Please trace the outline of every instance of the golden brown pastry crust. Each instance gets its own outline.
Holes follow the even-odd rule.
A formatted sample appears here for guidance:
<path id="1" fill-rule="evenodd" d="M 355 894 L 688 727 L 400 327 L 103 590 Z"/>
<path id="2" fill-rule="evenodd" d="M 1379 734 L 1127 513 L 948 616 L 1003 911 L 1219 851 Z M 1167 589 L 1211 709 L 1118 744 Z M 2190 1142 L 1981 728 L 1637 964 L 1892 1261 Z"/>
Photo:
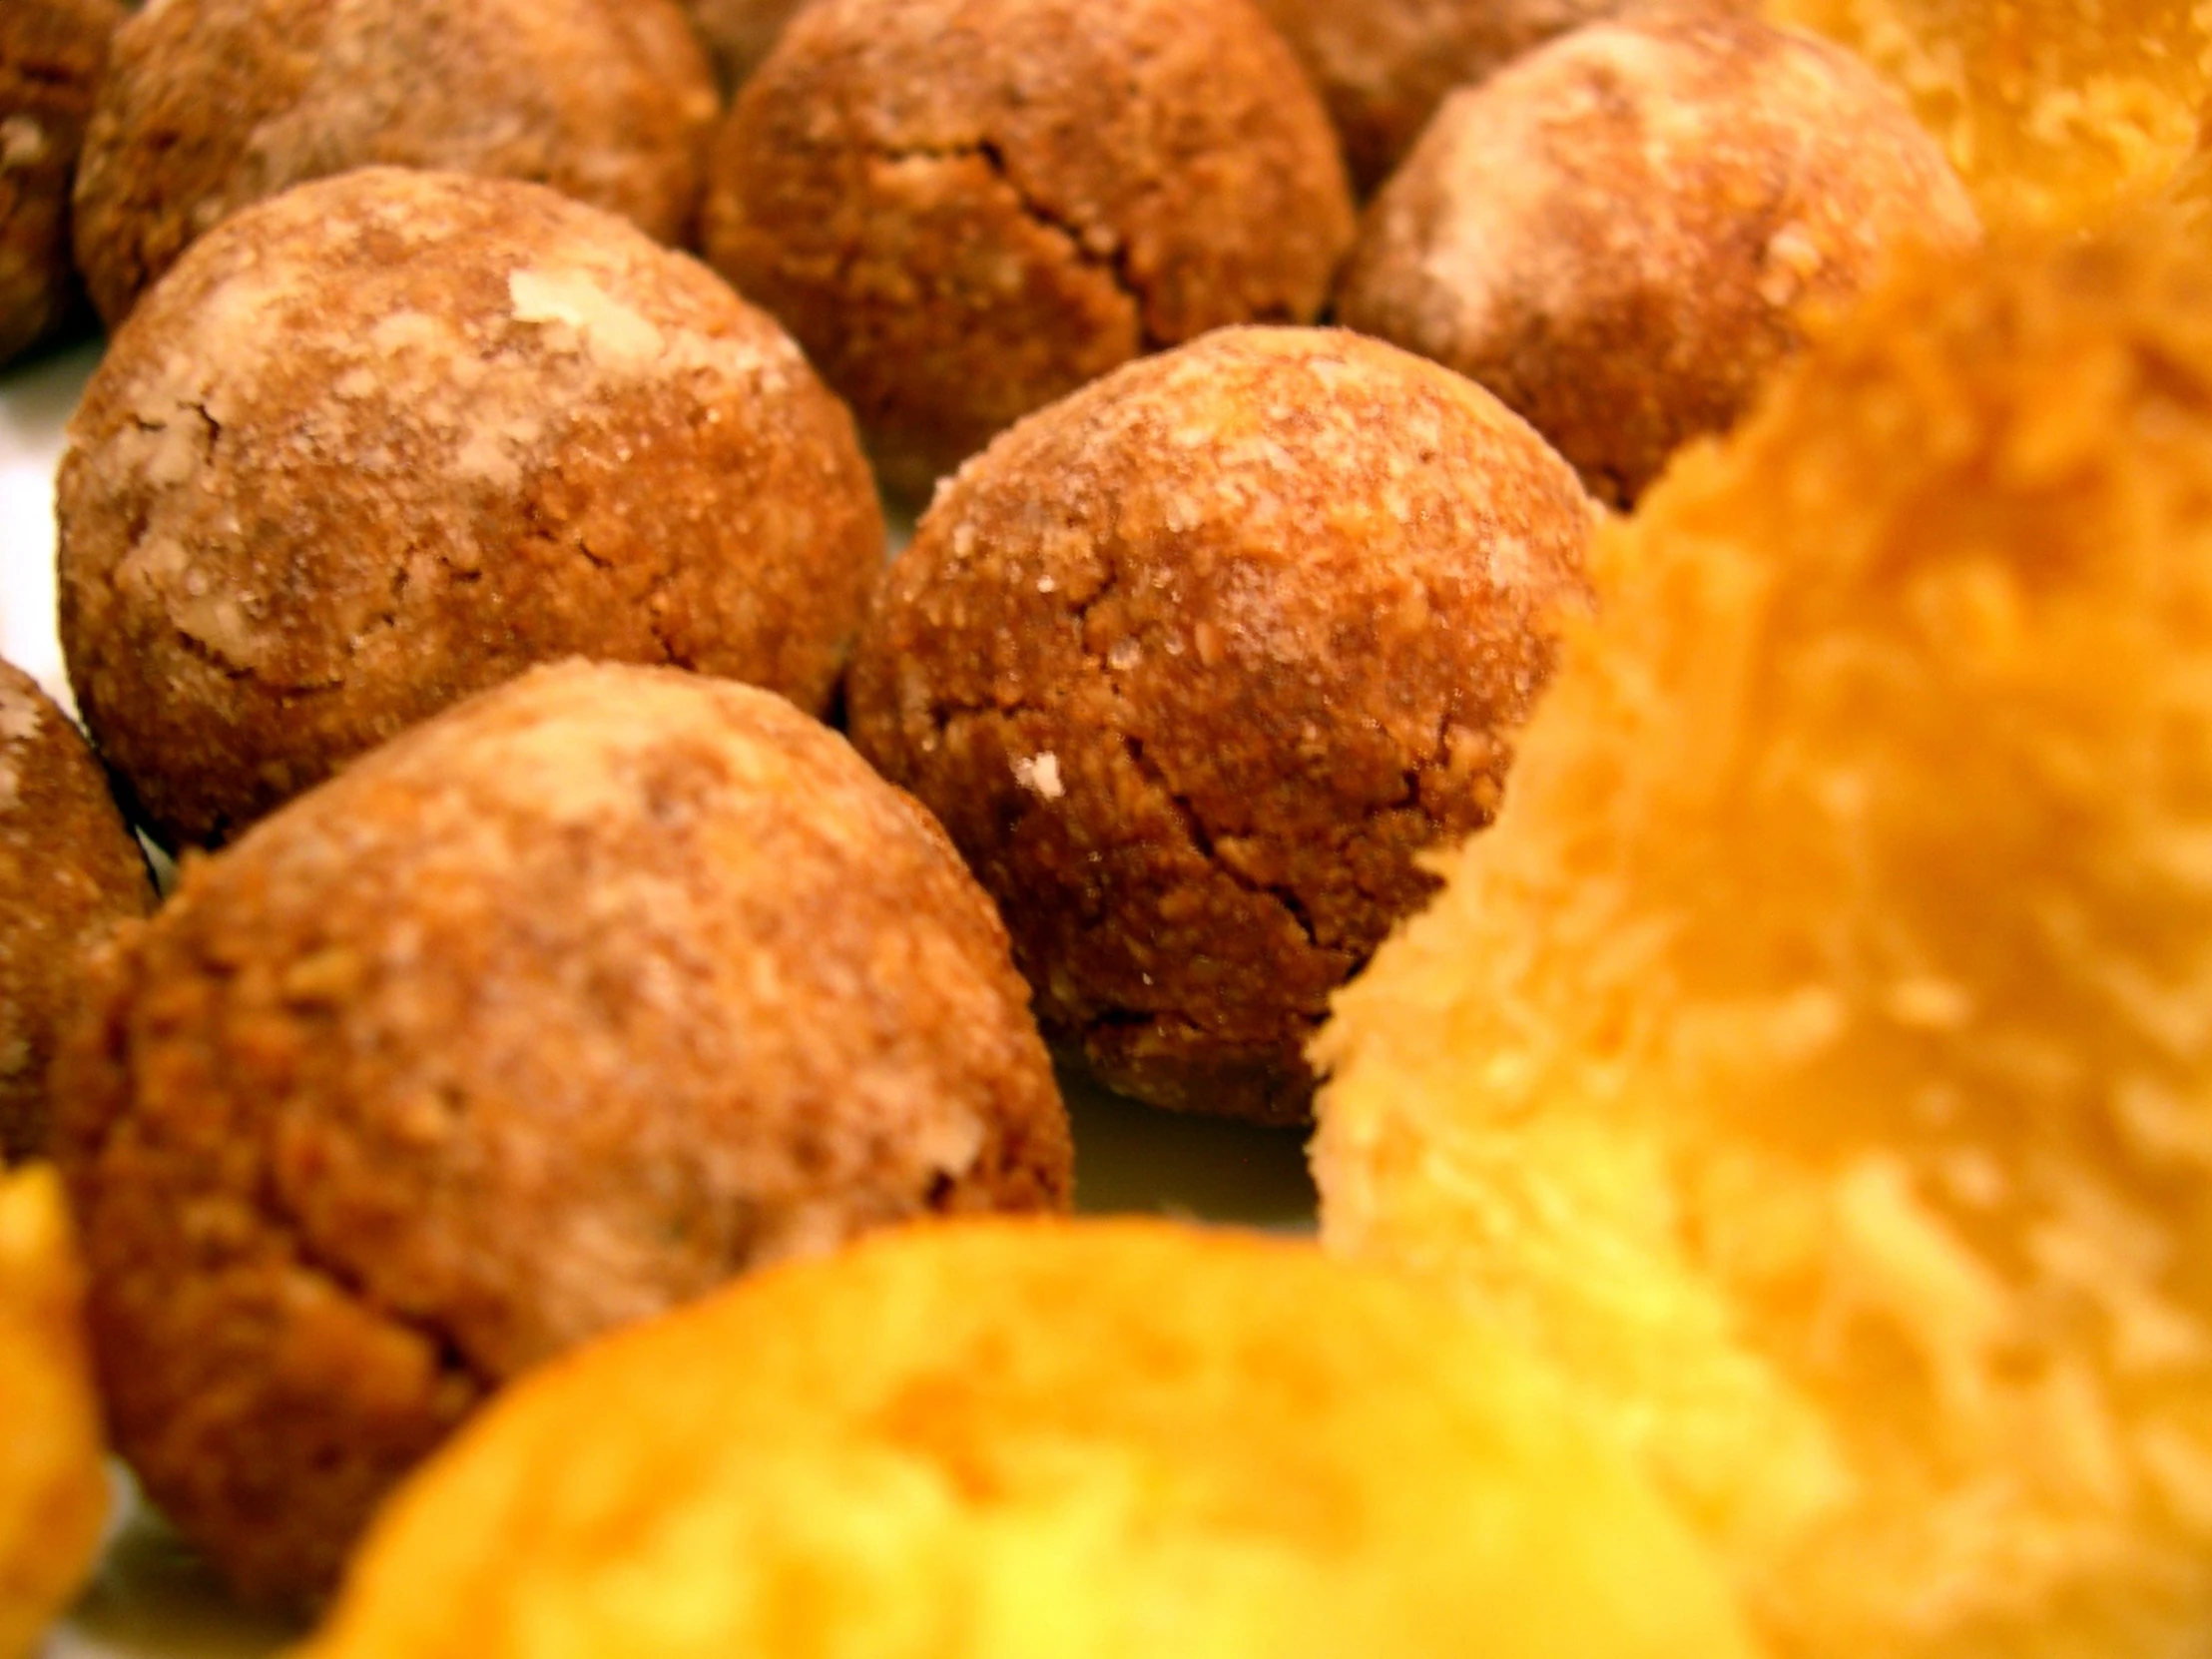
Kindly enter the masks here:
<path id="1" fill-rule="evenodd" d="M 127 14 L 115 0 L 10 0 L 0 12 L 0 364 L 43 339 L 85 308 L 71 254 L 69 202 L 78 152 L 108 55 L 110 37 Z"/>
<path id="2" fill-rule="evenodd" d="M 95 303 L 112 328 L 194 241 L 232 214 L 297 184 L 372 165 L 406 166 L 533 181 L 629 218 L 657 240 L 675 244 L 691 233 L 704 151 L 719 106 L 706 54 L 673 0 L 168 0 L 124 25 L 88 132 L 76 188 L 75 252 Z"/>
<path id="3" fill-rule="evenodd" d="M 75 418 L 59 484 L 61 629 L 72 677 L 96 743 L 163 837 L 196 844 L 219 840 L 350 758 L 468 693 L 563 655 L 668 663 L 769 686 L 818 711 L 828 700 L 883 550 L 881 515 L 848 418 L 779 328 L 696 263 L 660 248 L 618 220 L 540 189 L 507 182 L 378 170 L 306 186 L 236 218 L 198 246 L 118 337 Z"/>
<path id="4" fill-rule="evenodd" d="M 875 597 L 847 686 L 854 744 L 937 813 L 1005 913 L 1046 1029 L 1116 1087 L 1158 1104 L 1290 1122 L 1304 1116 L 1313 1081 L 1300 1052 L 1335 989 L 1434 886 L 1415 854 L 1484 826 L 1497 806 L 1514 736 L 1550 669 L 1549 613 L 1578 599 L 1592 508 L 1562 460 L 1481 388 L 1387 346 L 1338 331 L 1240 328 L 1129 367 L 1007 433 L 943 491 Z"/>
<path id="5" fill-rule="evenodd" d="M 709 257 L 746 292 L 780 316 L 854 410 L 889 487 L 916 496 L 1005 426 L 1137 354 L 1243 320 L 1308 321 L 1319 312 L 1352 231 L 1348 191 L 1326 114 L 1285 45 L 1245 0 L 820 0 L 802 12 L 741 96 L 715 150 L 705 221 Z"/>
<path id="6" fill-rule="evenodd" d="M 42 1148 L 49 1113 L 46 1074 L 59 1028 L 82 997 L 87 954 L 119 921 L 148 912 L 154 896 L 145 859 L 111 799 L 106 778 L 79 733 L 29 676 L 0 661 L 0 1160 L 29 1158 Z"/>
<path id="7" fill-rule="evenodd" d="M 1798 346 L 1805 310 L 1859 293 L 1904 243 L 1967 248 L 1979 237 L 1971 201 L 1933 141 L 1873 74 L 1839 47 L 1745 17 L 1665 9 L 1580 29 L 1518 60 L 1481 87 L 1454 94 L 1371 212 L 1338 296 L 1341 320 L 1430 356 L 1486 384 L 1560 447 L 1601 500 L 1630 505 L 1686 438 L 1730 428 L 1778 362 Z"/>
<path id="8" fill-rule="evenodd" d="M 1070 1156 L 1065 1117 L 997 917 L 927 814 L 873 776 L 837 737 L 766 692 L 671 671 L 576 664 L 537 672 L 416 730 L 270 820 L 222 855 L 191 861 L 165 910 L 124 935 L 57 1071 L 57 1150 L 82 1218 L 93 1283 L 91 1321 L 114 1432 L 157 1503 L 249 1594 L 319 1591 L 382 1491 L 506 1379 L 612 1326 L 662 1312 L 761 1262 L 825 1252 L 861 1230 L 930 1213 L 1066 1207 Z"/>
<path id="9" fill-rule="evenodd" d="M 1396 1276 L 1334 1263 L 1306 1244 L 1144 1222 L 972 1222 L 880 1234 L 831 1260 L 765 1274 L 653 1327 L 627 1332 L 521 1383 L 384 1510 L 328 1622 L 301 1659 L 524 1659 L 557 1630 L 562 1651 L 586 1659 L 677 1654 L 888 1656 L 904 1659 L 1751 1659 L 1753 1649 L 1726 1587 L 1678 1517 L 1585 1430 L 1523 1354 Z"/>
<path id="10" fill-rule="evenodd" d="M 99 1552 L 110 1495 L 100 1417 L 83 1320 L 84 1278 L 59 1180 L 49 1166 L 0 1171 L 0 1655 L 38 1655 L 46 1628 L 86 1582 Z"/>

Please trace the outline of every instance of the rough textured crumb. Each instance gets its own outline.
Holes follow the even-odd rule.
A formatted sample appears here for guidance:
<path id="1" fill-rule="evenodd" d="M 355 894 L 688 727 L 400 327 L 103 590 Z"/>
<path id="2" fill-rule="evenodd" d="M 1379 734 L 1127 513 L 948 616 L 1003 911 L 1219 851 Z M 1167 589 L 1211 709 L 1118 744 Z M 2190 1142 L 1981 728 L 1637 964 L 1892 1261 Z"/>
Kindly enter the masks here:
<path id="1" fill-rule="evenodd" d="M 1283 1120 L 1303 1118 L 1312 1084 L 1300 1054 L 1332 992 L 1433 884 L 1414 856 L 1485 825 L 1498 804 L 1516 732 L 1551 669 L 1551 612 L 1578 599 L 1592 509 L 1562 460 L 1480 388 L 1390 347 L 1336 331 L 1243 328 L 1135 365 L 1014 428 L 945 489 L 876 595 L 847 687 L 851 732 L 863 754 L 937 813 L 1003 908 L 1047 1031 L 1115 1086 L 1159 1104 Z"/>
<path id="2" fill-rule="evenodd" d="M 1233 322 L 1310 320 L 1320 311 L 1353 229 L 1347 184 L 1326 113 L 1287 48 L 1246 0 L 821 0 L 803 10 L 742 94 L 717 146 L 706 214 L 707 249 L 720 270 L 789 325 L 831 384 L 851 403 L 889 487 L 915 497 L 1005 426 L 1136 355 Z"/>
<path id="3" fill-rule="evenodd" d="M 518 1388 L 387 1510 L 309 1659 L 522 1659 L 549 1628 L 577 1659 L 668 1659 L 699 1653 L 899 1655 L 903 1659 L 1318 1659 L 1351 1653 L 1428 1659 L 1464 1654 L 1473 1630 L 1487 1659 L 1749 1659 L 1752 1649 L 1708 1560 L 1642 1484 L 1568 1416 L 1523 1354 L 1389 1277 L 1333 1264 L 1310 1247 L 1137 1223 L 1058 1226 L 965 1223 L 874 1239 L 835 1261 L 765 1276 L 653 1330 L 630 1334 Z"/>
<path id="4" fill-rule="evenodd" d="M 57 1067 L 57 1150 L 81 1213 L 93 1279 L 92 1328 L 114 1434 L 157 1504 L 249 1595 L 320 1592 L 381 1493 L 508 1378 L 614 1326 L 661 1313 L 756 1265 L 830 1251 L 860 1231 L 933 1213 L 1066 1207 L 1071 1176 L 1067 1122 L 997 917 L 928 816 L 873 776 L 837 737 L 769 693 L 665 670 L 565 665 L 500 688 L 385 747 L 212 858 L 187 861 L 181 886 L 154 920 L 125 934 Z"/>
<path id="5" fill-rule="evenodd" d="M 11 0 L 0 14 L 0 364 L 52 335 L 86 309 L 71 254 L 69 206 L 71 183 L 83 134 L 108 55 L 110 38 L 126 14 L 116 0 Z"/>
<path id="6" fill-rule="evenodd" d="M 372 165 L 417 167 L 537 182 L 630 219 L 659 241 L 677 243 L 691 234 L 705 149 L 719 106 L 705 53 L 673 0 L 165 0 L 123 26 L 87 137 L 76 187 L 75 253 L 99 311 L 114 327 L 195 240 L 241 209 L 301 183 Z"/>
<path id="7" fill-rule="evenodd" d="M 46 1073 L 60 1027 L 82 998 L 88 953 L 122 920 L 147 913 L 154 898 L 146 862 L 109 794 L 106 778 L 81 736 L 30 677 L 0 661 L 0 1160 L 30 1157 L 43 1147 L 49 1115 Z"/>
<path id="8" fill-rule="evenodd" d="M 1691 453 L 1596 554 L 1600 621 L 1569 636 L 1565 666 L 1527 732 L 1502 821 L 1451 863 L 1449 888 L 1341 999 L 1317 1055 L 1330 1070 L 1316 1160 L 1331 1244 L 1419 1269 L 1541 1341 L 1722 1550 L 1774 1654 L 1814 1659 L 2174 1659 L 2199 1652 L 2212 1622 L 2212 282 L 2199 256 L 2146 240 L 2055 250 L 2001 246 L 1980 266 L 1927 265 L 1841 325 L 1729 444 Z"/>
<path id="9" fill-rule="evenodd" d="M 1933 142 L 1868 69 L 1826 42 L 1724 14 L 1664 8 L 1581 29 L 1521 58 L 1480 87 L 1454 94 L 1372 212 L 1339 294 L 1341 320 L 1430 356 L 1483 382 L 1554 442 L 1603 501 L 1630 505 L 1684 440 L 1731 426 L 1800 337 L 1807 312 L 1862 292 L 1903 245 L 1965 248 L 1979 237 L 1972 203 Z"/>
<path id="10" fill-rule="evenodd" d="M 2212 13 L 2195 0 L 2006 0 L 2000 4 L 1954 4 L 1949 0 L 1763 0 L 1769 15 L 1826 33 L 1856 51 L 1909 98 L 1920 121 L 1938 138 L 1991 225 L 2069 227 L 2097 222 L 2158 191 L 2189 148 L 2212 88 Z"/>
<path id="11" fill-rule="evenodd" d="M 109 1499 L 100 1417 L 82 1320 L 84 1286 L 61 1185 L 51 1169 L 40 1166 L 0 1174 L 0 1654 L 25 1655 L 39 1653 L 46 1628 L 84 1585 L 98 1553 Z"/>
<path id="12" fill-rule="evenodd" d="M 164 838 L 201 845 L 227 836 L 352 757 L 468 693 L 563 655 L 668 663 L 767 686 L 816 711 L 827 705 L 883 549 L 881 514 L 849 420 L 783 332 L 703 268 L 588 207 L 512 182 L 374 170 L 304 187 L 232 220 L 194 250 L 116 340 L 72 422 L 58 488 L 62 644 L 90 731 Z"/>

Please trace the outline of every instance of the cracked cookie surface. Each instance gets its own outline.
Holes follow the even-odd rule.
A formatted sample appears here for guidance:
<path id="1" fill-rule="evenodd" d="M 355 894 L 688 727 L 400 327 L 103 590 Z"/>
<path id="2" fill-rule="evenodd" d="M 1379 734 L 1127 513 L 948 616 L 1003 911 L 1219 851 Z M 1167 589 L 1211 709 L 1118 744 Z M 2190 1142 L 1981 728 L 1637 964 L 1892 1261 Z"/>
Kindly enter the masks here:
<path id="1" fill-rule="evenodd" d="M 114 805 L 103 772 L 74 727 L 29 675 L 0 660 L 0 1160 L 32 1157 L 43 1145 L 48 1115 L 46 1072 L 59 1028 L 82 994 L 86 955 L 119 921 L 148 912 L 154 896 L 145 859 Z"/>
<path id="2" fill-rule="evenodd" d="M 219 841 L 357 754 L 473 691 L 565 655 L 671 664 L 766 686 L 818 711 L 828 702 L 884 546 L 880 511 L 848 417 L 782 331 L 697 263 L 662 249 L 623 223 L 535 186 L 377 169 L 305 187 L 230 221 L 197 247 L 119 335 L 73 421 L 58 488 L 62 642 L 88 727 L 161 835 L 186 844 Z"/>
<path id="3" fill-rule="evenodd" d="M 937 827 L 829 731 L 768 693 L 666 670 L 572 664 L 536 672 L 421 727 L 266 822 L 221 855 L 188 861 L 179 892 L 109 958 L 57 1075 L 57 1151 L 83 1219 L 93 1283 L 91 1325 L 117 1440 L 165 1512 L 250 1594 L 318 1591 L 380 1494 L 506 1379 L 613 1326 L 663 1312 L 758 1264 L 827 1252 L 860 1231 L 933 1213 L 1065 1208 L 1070 1180 L 1067 1122 L 998 918 Z"/>
<path id="4" fill-rule="evenodd" d="M 86 307 L 71 256 L 69 205 L 73 172 L 114 32 L 126 14 L 114 0 L 11 0 L 0 14 L 0 363 L 45 338 Z"/>
<path id="5" fill-rule="evenodd" d="M 240 210 L 298 184 L 377 164 L 534 181 L 628 218 L 659 241 L 675 244 L 690 236 L 718 100 L 705 52 L 672 0 L 169 0 L 124 24 L 87 134 L 75 191 L 77 260 L 100 313 L 114 327 L 198 237 Z"/>
<path id="6" fill-rule="evenodd" d="M 1449 99 L 1370 213 L 1338 296 L 1343 322 L 1433 358 L 1487 385 L 1555 443 L 1608 505 L 1631 505 L 1685 441 L 1732 427 L 1777 365 L 1797 349 L 1807 311 L 1854 298 L 1907 244 L 1964 250 L 1980 237 L 1972 202 L 1934 141 L 1865 65 L 1834 45 L 1743 16 L 1666 6 L 1566 34 Z"/>
<path id="7" fill-rule="evenodd" d="M 791 327 L 830 382 L 851 402 L 889 488 L 913 496 L 1007 425 L 1134 356 L 1234 322 L 1309 320 L 1318 313 L 1353 230 L 1348 190 L 1327 115 L 1286 46 L 1246 0 L 1147 0 L 1106 8 L 1067 0 L 818 0 L 799 15 L 743 93 L 716 147 L 704 222 L 715 265 Z"/>
<path id="8" fill-rule="evenodd" d="M 1313 1082 L 1300 1053 L 1337 988 L 1433 885 L 1415 854 L 1481 829 L 1497 807 L 1514 737 L 1551 669 L 1550 615 L 1582 598 L 1581 559 L 1594 514 L 1565 462 L 1481 388 L 1391 347 L 1334 330 L 1231 329 L 1137 365 L 1020 424 L 959 473 L 880 587 L 855 654 L 847 700 L 855 745 L 936 813 L 1003 909 L 1047 1032 L 1117 1088 L 1158 1104 L 1288 1121 L 1303 1115 Z"/>

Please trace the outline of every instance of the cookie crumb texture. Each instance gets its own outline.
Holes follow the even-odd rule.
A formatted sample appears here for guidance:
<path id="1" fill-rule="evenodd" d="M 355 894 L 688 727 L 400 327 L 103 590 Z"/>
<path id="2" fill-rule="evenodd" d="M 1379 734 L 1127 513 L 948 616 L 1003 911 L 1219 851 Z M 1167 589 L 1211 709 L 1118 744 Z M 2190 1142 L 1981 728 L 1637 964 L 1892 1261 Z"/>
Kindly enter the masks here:
<path id="1" fill-rule="evenodd" d="M 59 1030 L 83 996 L 88 955 L 120 921 L 147 913 L 155 897 L 146 862 L 110 795 L 105 775 L 76 729 L 28 675 L 0 661 L 0 1160 L 34 1156 L 44 1144 L 49 1113 L 46 1075 Z"/>
<path id="2" fill-rule="evenodd" d="M 1772 371 L 1799 344 L 1807 310 L 1855 297 L 1906 244 L 1966 248 L 1980 235 L 1971 201 L 1934 142 L 1873 73 L 1834 45 L 1746 18 L 1679 8 L 1580 29 L 1518 60 L 1480 87 L 1453 94 L 1371 213 L 1339 295 L 1341 320 L 1450 365 L 1487 385 L 1556 444 L 1602 501 L 1629 506 L 1688 438 L 1731 428 Z"/>
<path id="3" fill-rule="evenodd" d="M 706 216 L 708 254 L 742 290 L 780 316 L 854 410 L 888 487 L 916 498 L 1003 427 L 1135 356 L 1238 321 L 1309 321 L 1320 311 L 1353 230 L 1348 188 L 1328 116 L 1285 44 L 1246 0 L 818 0 L 802 12 L 741 96 L 716 148 Z"/>
<path id="4" fill-rule="evenodd" d="M 1931 262 L 1853 314 L 1727 446 L 1700 446 L 1596 553 L 1600 607 L 1527 731 L 1502 820 L 1456 859 L 1449 888 L 1343 996 L 1318 1052 L 1330 1070 L 1316 1160 L 1331 1245 L 1420 1270 L 1537 1339 L 1720 1548 L 1774 1654 L 1799 1659 L 2172 1659 L 2201 1652 L 2212 1623 L 2212 283 L 2200 257 L 2144 242 L 2050 251 L 2001 246 L 1979 268 Z"/>
<path id="5" fill-rule="evenodd" d="M 1157 1104 L 1289 1122 L 1304 1117 L 1313 1082 L 1300 1053 L 1334 990 L 1434 886 L 1415 854 L 1480 829 L 1497 809 L 1515 735 L 1551 669 L 1551 611 L 1577 602 L 1592 509 L 1563 461 L 1481 388 L 1395 349 L 1335 330 L 1233 329 L 1128 368 L 1013 429 L 962 471 L 931 509 L 874 600 L 847 690 L 855 745 L 940 817 L 1004 911 L 1049 1038 L 1078 1051 L 1110 1085 Z"/>
<path id="6" fill-rule="evenodd" d="M 2212 88 L 2212 13 L 2194 0 L 2020 0 L 1960 5 L 1948 0 L 1763 0 L 1770 16 L 1830 35 L 1865 58 L 1909 99 L 1920 122 L 1939 139 L 1992 227 L 2078 227 L 2106 220 L 2123 207 L 2155 194 L 2191 146 Z"/>
<path id="7" fill-rule="evenodd" d="M 58 1149 L 85 1227 L 96 1348 L 116 1440 L 161 1508 L 251 1596 L 322 1591 L 383 1490 L 515 1374 L 616 1325 L 661 1313 L 756 1265 L 830 1251 L 862 1230 L 934 1213 L 1066 1207 L 1071 1157 L 1065 1116 L 996 915 L 927 815 L 875 777 L 839 738 L 765 692 L 664 670 L 570 665 L 531 674 L 407 735 L 186 873 L 160 915 L 126 935 L 58 1072 Z"/>
<path id="8" fill-rule="evenodd" d="M 0 1174 L 0 1655 L 39 1653 L 42 1634 L 88 1580 L 100 1547 L 110 1497 L 100 1415 L 83 1323 L 84 1282 L 60 1182 L 49 1167 L 37 1166 Z"/>
<path id="9" fill-rule="evenodd" d="M 0 364 L 47 338 L 85 308 L 71 251 L 69 196 L 81 143 L 108 56 L 110 39 L 127 14 L 115 0 L 10 0 L 0 15 Z"/>
<path id="10" fill-rule="evenodd" d="M 123 25 L 88 133 L 76 187 L 76 257 L 100 313 L 114 327 L 196 240 L 241 209 L 303 183 L 378 164 L 535 181 L 629 219 L 658 241 L 675 244 L 690 235 L 718 99 L 706 53 L 673 0 L 162 0 Z"/>
<path id="11" fill-rule="evenodd" d="M 1449 92 L 1482 81 L 1517 56 L 1574 27 L 1620 12 L 1624 0 L 1261 0 L 1262 8 L 1295 50 L 1324 96 L 1342 140 L 1355 184 L 1364 193 L 1377 189 L 1402 159 Z"/>
<path id="12" fill-rule="evenodd" d="M 578 1659 L 719 1653 L 895 1655 L 899 1659 L 1319 1659 L 1348 1654 L 1443 1659 L 1477 1649 L 1491 1659 L 1748 1659 L 1752 1651 L 1709 1558 L 1637 1477 L 1566 1410 L 1523 1354 L 1396 1279 L 1331 1262 L 1310 1246 L 1139 1223 L 964 1223 L 875 1238 L 833 1261 L 765 1276 L 650 1330 L 627 1334 L 519 1386 L 387 1509 L 309 1659 L 524 1659 L 547 1629 Z"/>
<path id="13" fill-rule="evenodd" d="M 881 513 L 849 420 L 784 333 L 697 263 L 659 248 L 621 221 L 532 186 L 382 169 L 309 185 L 233 220 L 200 245 L 117 338 L 73 420 L 58 488 L 62 645 L 91 732 L 161 836 L 176 843 L 216 842 L 404 727 L 533 663 L 569 656 L 665 663 L 767 686 L 816 711 L 827 705 L 883 551 Z"/>

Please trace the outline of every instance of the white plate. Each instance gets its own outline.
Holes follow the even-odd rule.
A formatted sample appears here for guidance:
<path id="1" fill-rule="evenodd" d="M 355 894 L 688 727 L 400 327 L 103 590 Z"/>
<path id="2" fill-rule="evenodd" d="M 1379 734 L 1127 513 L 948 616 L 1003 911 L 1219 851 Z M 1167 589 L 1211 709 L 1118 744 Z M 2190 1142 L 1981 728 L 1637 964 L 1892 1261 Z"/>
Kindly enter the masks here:
<path id="1" fill-rule="evenodd" d="M 1291 1230 L 1311 1228 L 1315 1202 L 1298 1133 L 1159 1114 L 1072 1084 L 1067 1088 L 1078 1148 L 1079 1206 L 1092 1213 L 1149 1213 Z M 49 1643 L 49 1659 L 240 1659 L 272 1653 L 300 1632 L 231 1605 L 205 1568 L 136 1498 L 119 1470 L 119 1524 L 93 1587 Z M 97 360 L 97 347 L 84 346 L 0 372 L 0 655 L 31 673 L 68 708 L 72 706 L 56 637 L 54 611 L 52 477 L 62 449 L 62 428 Z"/>

